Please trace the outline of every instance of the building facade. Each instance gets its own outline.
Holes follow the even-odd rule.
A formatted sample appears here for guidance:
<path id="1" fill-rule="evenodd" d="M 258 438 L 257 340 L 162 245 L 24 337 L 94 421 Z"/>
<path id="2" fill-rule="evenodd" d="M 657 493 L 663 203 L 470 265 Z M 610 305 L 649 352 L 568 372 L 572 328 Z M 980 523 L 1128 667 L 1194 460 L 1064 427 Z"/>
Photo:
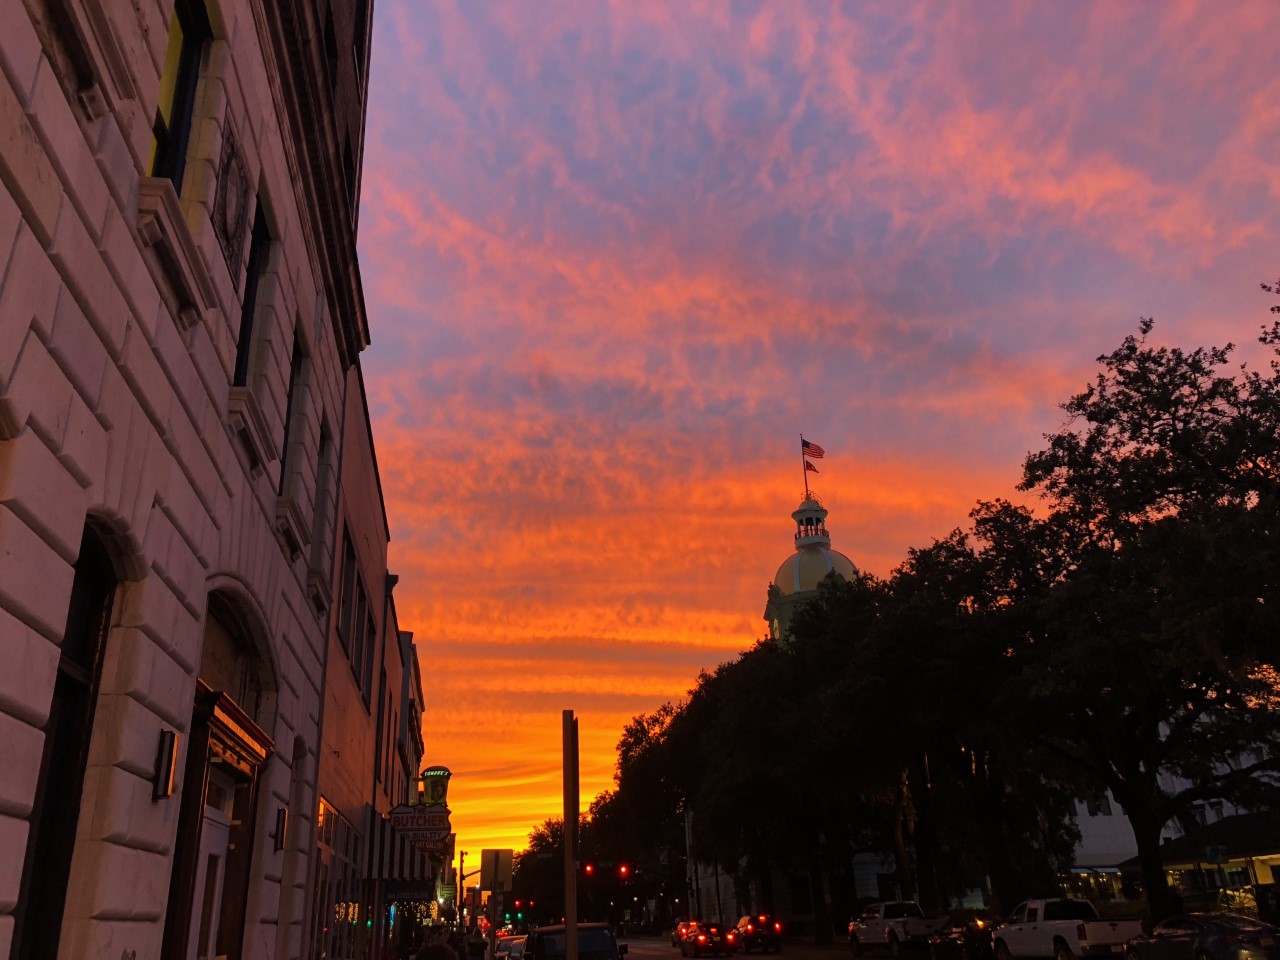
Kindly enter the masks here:
<path id="1" fill-rule="evenodd" d="M 387 884 L 414 881 L 423 894 L 436 876 L 428 859 L 396 836 L 386 819 L 394 807 L 415 802 L 423 757 L 421 673 L 411 632 L 400 631 L 393 593 L 399 578 L 386 570 L 390 537 L 359 367 L 351 369 L 336 517 L 336 555 L 330 587 L 334 602 L 327 640 L 321 743 L 317 774 L 318 816 L 310 883 L 309 956 L 316 958 L 380 957 L 383 945 L 401 934 L 411 935 L 416 904 L 404 903 L 393 915 L 387 896 Z M 415 900 L 434 899 L 434 888 Z"/>
<path id="2" fill-rule="evenodd" d="M 341 778 L 321 743 L 340 743 L 350 710 L 334 706 L 327 684 L 344 668 L 374 731 L 385 714 L 380 663 L 406 655 L 390 599 L 385 530 L 358 363 L 369 336 L 355 251 L 371 15 L 370 0 L 139 0 L 11 0 L 0 9 L 0 658 L 0 957 L 299 957 L 311 955 L 321 803 L 318 776 Z M 358 554 L 367 620 L 346 617 L 342 554 L 349 542 Z M 372 469 L 347 470 L 348 454 L 367 443 Z M 357 664 L 349 650 L 356 632 L 376 637 Z M 364 805 L 380 794 L 370 771 Z"/>

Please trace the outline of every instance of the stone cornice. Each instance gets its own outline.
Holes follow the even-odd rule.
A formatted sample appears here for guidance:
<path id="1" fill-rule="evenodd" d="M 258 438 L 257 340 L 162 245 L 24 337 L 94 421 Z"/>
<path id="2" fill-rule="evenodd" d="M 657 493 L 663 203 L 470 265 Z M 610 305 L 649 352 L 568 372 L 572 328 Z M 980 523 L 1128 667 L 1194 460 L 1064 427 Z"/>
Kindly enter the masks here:
<path id="1" fill-rule="evenodd" d="M 304 211 L 303 227 L 310 248 L 319 265 L 330 309 L 330 317 L 344 368 L 349 368 L 370 340 L 357 254 L 351 204 L 338 156 L 338 130 L 333 110 L 333 99 L 325 78 L 316 5 L 308 0 L 281 0 L 253 5 L 269 66 L 276 82 L 271 84 L 292 175 L 300 188 Z"/>

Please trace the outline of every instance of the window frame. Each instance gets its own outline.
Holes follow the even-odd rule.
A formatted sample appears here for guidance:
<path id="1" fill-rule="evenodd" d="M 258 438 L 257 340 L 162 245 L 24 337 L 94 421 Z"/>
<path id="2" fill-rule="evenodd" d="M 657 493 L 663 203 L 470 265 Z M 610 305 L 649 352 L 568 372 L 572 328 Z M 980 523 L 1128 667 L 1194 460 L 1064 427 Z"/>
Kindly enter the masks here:
<path id="1" fill-rule="evenodd" d="M 259 288 L 266 271 L 274 238 L 267 220 L 263 198 L 259 192 L 255 205 L 255 211 L 244 281 L 240 324 L 232 382 L 232 387 L 244 387 L 248 385 L 252 354 Z"/>
<path id="2" fill-rule="evenodd" d="M 181 44 L 174 69 L 173 86 L 167 122 L 164 117 L 163 104 L 166 78 L 162 72 L 160 94 L 152 123 L 153 145 L 150 169 L 150 176 L 171 180 L 176 194 L 181 196 L 194 124 L 200 75 L 206 47 L 213 36 L 205 5 L 197 0 L 177 0 L 169 28 L 170 39 L 175 28 L 181 31 Z M 166 53 L 165 73 L 168 67 L 168 53 Z"/>

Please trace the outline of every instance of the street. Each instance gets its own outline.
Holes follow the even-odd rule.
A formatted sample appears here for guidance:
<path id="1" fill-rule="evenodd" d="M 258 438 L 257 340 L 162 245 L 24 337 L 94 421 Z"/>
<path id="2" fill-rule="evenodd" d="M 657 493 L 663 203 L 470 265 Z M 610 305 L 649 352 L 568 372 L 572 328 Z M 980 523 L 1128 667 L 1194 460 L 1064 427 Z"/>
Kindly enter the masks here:
<path id="1" fill-rule="evenodd" d="M 628 945 L 627 960 L 681 960 L 678 948 L 671 946 L 669 937 L 629 937 L 619 941 Z M 842 960 L 849 955 L 849 947 L 846 942 L 838 940 L 831 944 L 825 945 L 817 945 L 807 941 L 786 942 L 780 955 L 791 960 Z M 736 954 L 734 958 L 741 958 L 743 954 Z"/>

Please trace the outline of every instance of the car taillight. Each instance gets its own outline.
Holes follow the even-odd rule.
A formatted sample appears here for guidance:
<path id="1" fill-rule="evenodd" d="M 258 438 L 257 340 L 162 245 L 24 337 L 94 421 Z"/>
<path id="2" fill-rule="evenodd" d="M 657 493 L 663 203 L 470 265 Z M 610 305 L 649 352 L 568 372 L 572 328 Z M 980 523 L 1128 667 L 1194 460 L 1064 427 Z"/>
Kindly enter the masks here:
<path id="1" fill-rule="evenodd" d="M 1087 938 L 1086 927 L 1084 923 L 1079 922 L 1076 929 L 1077 939 L 1083 943 Z"/>
<path id="2" fill-rule="evenodd" d="M 731 932 L 726 934 L 726 938 L 731 941 L 734 939 L 735 934 Z"/>
<path id="3" fill-rule="evenodd" d="M 754 928 L 752 924 L 748 924 L 746 928 L 747 932 L 753 932 Z"/>
<path id="4" fill-rule="evenodd" d="M 697 939 L 701 942 L 705 942 L 707 939 L 706 935 L 702 934 L 698 934 Z"/>
<path id="5" fill-rule="evenodd" d="M 776 931 L 780 932 L 781 928 L 781 926 L 780 922 L 775 922 L 774 926 L 775 930 Z"/>

